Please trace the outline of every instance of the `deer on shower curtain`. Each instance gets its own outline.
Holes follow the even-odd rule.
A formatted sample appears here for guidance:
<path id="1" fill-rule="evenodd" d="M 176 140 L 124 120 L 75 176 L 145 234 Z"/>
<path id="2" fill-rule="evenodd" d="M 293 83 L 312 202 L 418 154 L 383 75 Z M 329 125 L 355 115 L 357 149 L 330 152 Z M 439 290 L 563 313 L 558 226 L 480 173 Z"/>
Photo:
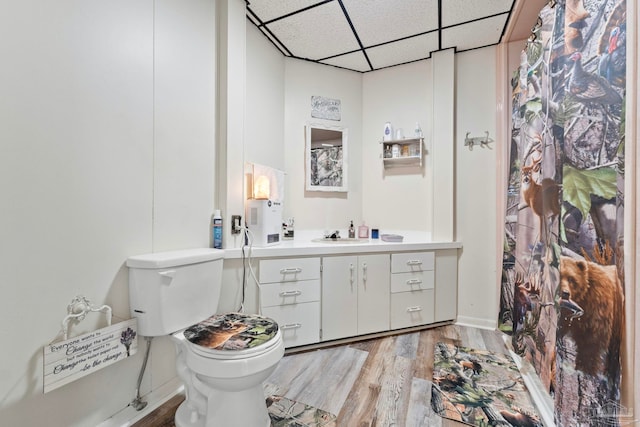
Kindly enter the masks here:
<path id="1" fill-rule="evenodd" d="M 623 408 L 620 404 L 621 374 L 621 348 L 624 335 L 624 232 L 623 225 L 624 193 L 624 130 L 626 54 L 626 0 L 559 0 L 549 2 L 543 9 L 520 57 L 520 65 L 512 80 L 512 127 L 499 324 L 500 329 L 510 335 L 515 351 L 531 363 L 553 399 L 556 423 L 561 426 L 590 425 L 618 425 Z"/>

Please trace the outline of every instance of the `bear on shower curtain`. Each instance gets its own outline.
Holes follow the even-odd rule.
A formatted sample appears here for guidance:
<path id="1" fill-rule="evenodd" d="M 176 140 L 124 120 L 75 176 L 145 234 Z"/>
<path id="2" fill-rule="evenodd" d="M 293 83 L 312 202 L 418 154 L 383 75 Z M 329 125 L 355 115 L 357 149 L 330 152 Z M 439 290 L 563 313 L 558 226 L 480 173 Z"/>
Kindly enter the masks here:
<path id="1" fill-rule="evenodd" d="M 621 344 L 624 334 L 623 208 L 624 204 L 624 109 L 626 61 L 626 4 L 624 0 L 559 0 L 549 2 L 543 9 L 520 58 L 520 66 L 512 80 L 512 127 L 499 328 L 510 335 L 515 351 L 531 363 L 554 400 L 556 424 L 563 426 L 586 425 L 620 425 Z"/>

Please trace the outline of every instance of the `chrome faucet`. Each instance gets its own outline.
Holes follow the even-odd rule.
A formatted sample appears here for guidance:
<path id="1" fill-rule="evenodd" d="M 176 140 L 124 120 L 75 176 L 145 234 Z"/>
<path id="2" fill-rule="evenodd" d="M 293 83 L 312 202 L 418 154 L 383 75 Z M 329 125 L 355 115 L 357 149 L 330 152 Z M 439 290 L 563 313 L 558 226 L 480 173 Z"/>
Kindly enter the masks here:
<path id="1" fill-rule="evenodd" d="M 330 232 L 325 232 L 325 234 L 324 238 L 329 239 L 339 239 L 340 237 L 340 235 L 339 230 L 337 230 L 331 234 L 328 233 Z"/>

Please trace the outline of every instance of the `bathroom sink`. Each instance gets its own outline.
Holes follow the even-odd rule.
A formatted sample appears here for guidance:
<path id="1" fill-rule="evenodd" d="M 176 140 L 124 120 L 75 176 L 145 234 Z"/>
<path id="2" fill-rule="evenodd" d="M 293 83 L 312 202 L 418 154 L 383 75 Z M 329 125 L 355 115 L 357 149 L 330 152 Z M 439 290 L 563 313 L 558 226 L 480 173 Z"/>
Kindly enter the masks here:
<path id="1" fill-rule="evenodd" d="M 335 244 L 361 243 L 368 242 L 369 240 L 370 239 L 350 238 L 338 238 L 334 239 L 330 238 L 317 238 L 312 240 L 312 242 L 322 243 Z"/>

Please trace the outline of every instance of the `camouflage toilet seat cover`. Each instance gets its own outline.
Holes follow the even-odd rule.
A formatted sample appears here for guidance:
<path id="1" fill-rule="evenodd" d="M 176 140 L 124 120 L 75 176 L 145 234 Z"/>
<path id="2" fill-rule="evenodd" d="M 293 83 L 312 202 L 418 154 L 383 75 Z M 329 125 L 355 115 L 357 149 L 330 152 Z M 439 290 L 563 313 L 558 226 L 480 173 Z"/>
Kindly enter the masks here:
<path id="1" fill-rule="evenodd" d="M 227 313 L 212 316 L 205 320 L 184 330 L 184 336 L 189 342 L 208 349 L 235 351 L 247 350 L 263 345 L 275 337 L 278 331 L 278 324 L 272 319 L 258 315 L 241 313 Z"/>

